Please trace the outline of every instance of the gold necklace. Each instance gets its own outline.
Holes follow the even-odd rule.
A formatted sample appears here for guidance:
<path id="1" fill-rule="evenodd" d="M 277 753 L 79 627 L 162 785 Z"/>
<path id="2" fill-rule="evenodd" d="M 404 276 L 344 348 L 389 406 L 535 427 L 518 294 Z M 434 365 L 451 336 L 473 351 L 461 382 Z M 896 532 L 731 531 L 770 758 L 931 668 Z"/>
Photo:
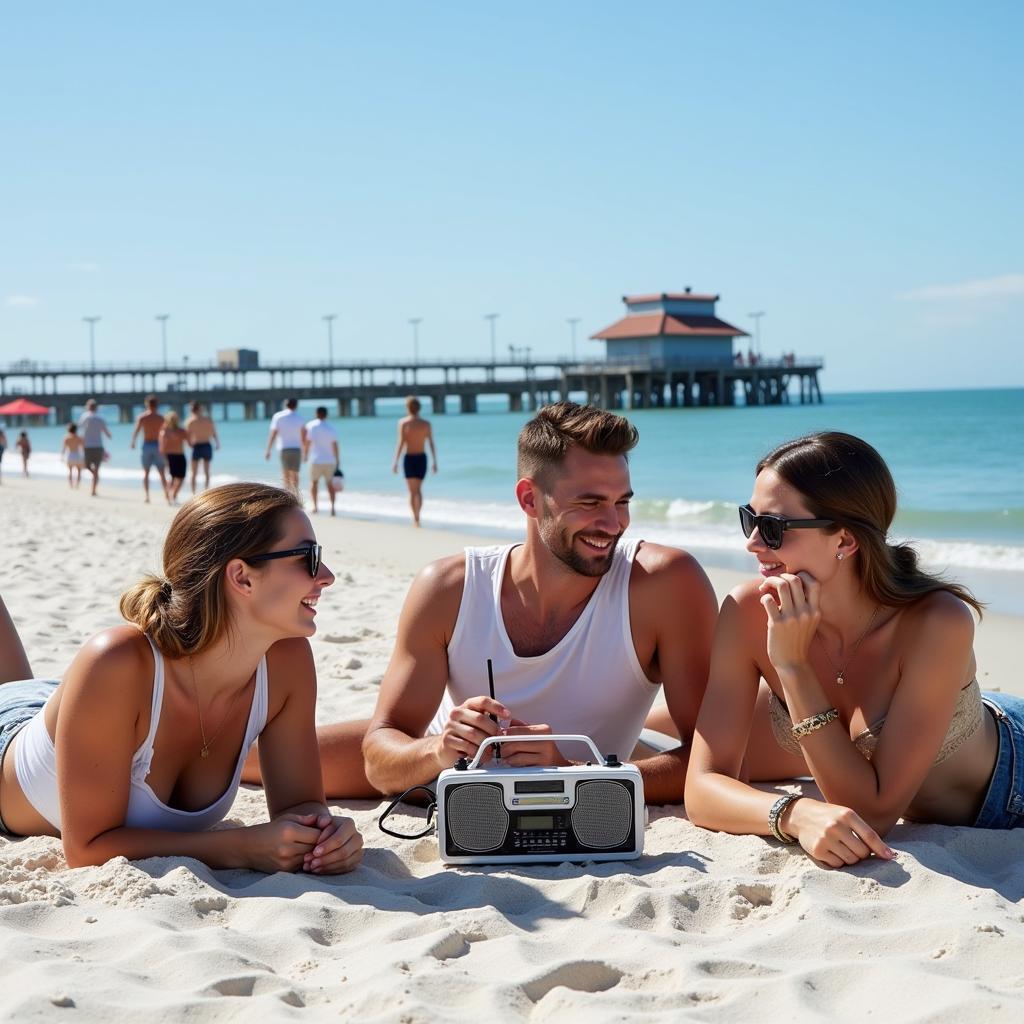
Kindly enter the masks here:
<path id="1" fill-rule="evenodd" d="M 202 714 L 192 655 L 188 659 L 203 743 L 200 753 L 201 758 L 206 759 L 209 755 L 209 749 L 220 734 L 228 720 L 241 690 L 235 692 L 228 709 L 221 721 L 220 725 L 211 738 L 207 740 Z M 242 689 L 247 689 L 247 684 Z"/>
<path id="2" fill-rule="evenodd" d="M 861 643 L 869 631 L 882 606 L 876 605 L 868 621 L 867 625 L 855 642 L 845 664 L 840 668 L 836 666 L 828 653 L 820 633 L 816 631 L 815 636 L 830 666 L 835 673 L 837 685 L 843 686 L 845 673 L 855 657 Z"/>

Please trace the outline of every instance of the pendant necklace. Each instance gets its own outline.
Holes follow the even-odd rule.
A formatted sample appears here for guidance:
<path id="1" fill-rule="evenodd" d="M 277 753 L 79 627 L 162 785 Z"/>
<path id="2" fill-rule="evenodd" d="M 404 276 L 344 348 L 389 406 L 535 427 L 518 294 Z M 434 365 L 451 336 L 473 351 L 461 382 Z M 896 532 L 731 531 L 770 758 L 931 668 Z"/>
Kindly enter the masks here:
<path id="1" fill-rule="evenodd" d="M 821 636 L 820 632 L 816 632 L 815 636 L 829 664 L 836 676 L 836 685 L 843 686 L 845 682 L 845 674 L 855 657 L 861 643 L 868 633 L 882 605 L 876 605 L 865 628 L 853 645 L 850 653 L 842 667 L 837 667 L 829 655 Z"/>
<path id="2" fill-rule="evenodd" d="M 202 714 L 192 655 L 188 660 L 196 703 L 201 733 L 203 742 L 200 752 L 201 758 L 205 759 L 209 757 L 210 748 L 220 734 L 229 718 L 241 690 L 236 691 L 224 716 L 218 728 L 211 737 L 207 740 Z"/>

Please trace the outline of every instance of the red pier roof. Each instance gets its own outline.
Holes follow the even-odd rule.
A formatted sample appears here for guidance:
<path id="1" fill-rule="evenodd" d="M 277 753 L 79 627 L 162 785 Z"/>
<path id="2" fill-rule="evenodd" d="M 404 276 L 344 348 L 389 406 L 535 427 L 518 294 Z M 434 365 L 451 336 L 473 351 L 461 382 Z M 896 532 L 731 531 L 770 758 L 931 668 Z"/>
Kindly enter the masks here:
<path id="1" fill-rule="evenodd" d="M 613 340 L 662 337 L 749 337 L 748 333 L 714 316 L 679 314 L 658 312 L 647 314 L 628 315 L 590 337 L 594 339 Z M 631 297 L 627 302 L 642 301 Z M 673 299 L 678 296 L 666 296 Z"/>

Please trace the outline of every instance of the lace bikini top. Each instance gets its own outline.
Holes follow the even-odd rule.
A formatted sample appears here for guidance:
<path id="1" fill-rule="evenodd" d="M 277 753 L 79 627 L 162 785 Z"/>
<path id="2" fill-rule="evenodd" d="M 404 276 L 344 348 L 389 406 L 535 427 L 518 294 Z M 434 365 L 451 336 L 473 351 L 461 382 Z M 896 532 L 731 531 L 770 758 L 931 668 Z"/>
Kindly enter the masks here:
<path id="1" fill-rule="evenodd" d="M 977 729 L 983 721 L 983 706 L 979 684 L 976 678 L 960 690 L 947 733 L 934 762 L 935 767 L 953 755 L 959 748 Z M 775 740 L 782 749 L 795 754 L 802 754 L 799 741 L 792 736 L 792 723 L 786 705 L 772 691 L 769 704 L 771 725 Z M 887 716 L 884 716 L 852 740 L 865 759 L 872 759 Z"/>

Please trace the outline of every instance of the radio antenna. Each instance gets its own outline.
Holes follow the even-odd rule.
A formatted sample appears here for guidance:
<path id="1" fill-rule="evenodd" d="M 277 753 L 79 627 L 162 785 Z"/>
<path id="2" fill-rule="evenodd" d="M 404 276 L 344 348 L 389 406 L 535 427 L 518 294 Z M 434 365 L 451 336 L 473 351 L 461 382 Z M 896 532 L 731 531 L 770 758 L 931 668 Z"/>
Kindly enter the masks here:
<path id="1" fill-rule="evenodd" d="M 489 695 L 492 700 L 496 700 L 494 682 L 492 658 L 487 658 L 487 664 Z M 495 760 L 501 760 L 501 744 L 495 744 Z M 492 713 L 489 717 L 498 725 L 498 717 Z"/>

